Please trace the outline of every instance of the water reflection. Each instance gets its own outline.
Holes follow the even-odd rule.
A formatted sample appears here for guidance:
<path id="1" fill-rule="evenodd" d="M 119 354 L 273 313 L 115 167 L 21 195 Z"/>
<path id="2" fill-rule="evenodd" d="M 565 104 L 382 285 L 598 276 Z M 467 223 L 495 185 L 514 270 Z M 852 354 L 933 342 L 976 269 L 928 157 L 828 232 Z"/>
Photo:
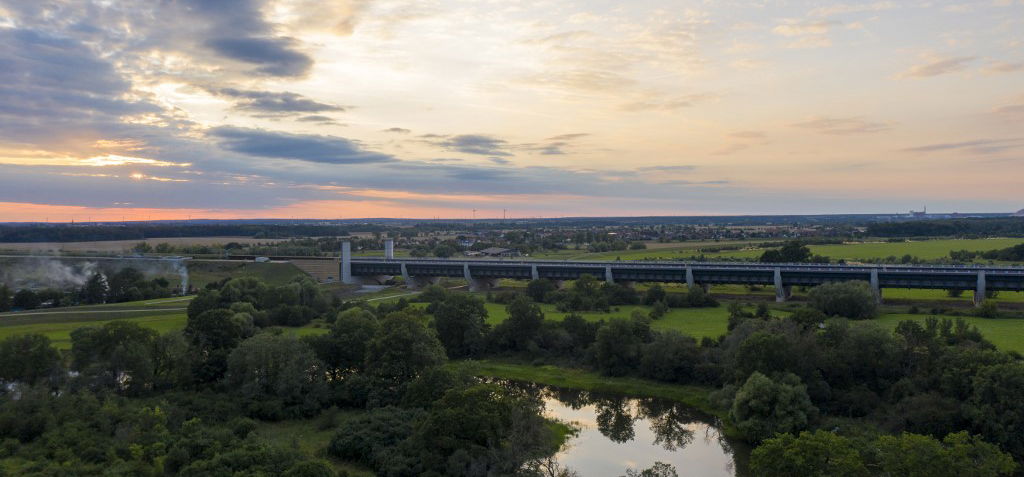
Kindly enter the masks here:
<path id="1" fill-rule="evenodd" d="M 642 469 L 650 467 L 657 461 L 673 465 L 680 476 L 746 476 L 746 461 L 750 450 L 746 446 L 728 439 L 721 435 L 716 419 L 690 407 L 667 400 L 642 398 L 630 398 L 543 386 L 531 383 L 508 383 L 504 384 L 538 395 L 544 402 L 548 416 L 577 425 L 579 431 L 555 457 L 560 464 L 576 471 L 583 477 L 622 476 L 627 468 Z"/>

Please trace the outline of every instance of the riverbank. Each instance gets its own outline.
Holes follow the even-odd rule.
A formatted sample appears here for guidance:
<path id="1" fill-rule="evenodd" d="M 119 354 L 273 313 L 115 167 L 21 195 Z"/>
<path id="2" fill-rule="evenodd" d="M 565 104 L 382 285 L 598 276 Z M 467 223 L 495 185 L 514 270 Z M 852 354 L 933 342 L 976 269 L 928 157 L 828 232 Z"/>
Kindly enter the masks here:
<path id="1" fill-rule="evenodd" d="M 632 397 L 646 397 L 666 399 L 682 403 L 722 420 L 726 429 L 731 433 L 732 429 L 728 421 L 728 411 L 711 405 L 709 397 L 714 388 L 700 386 L 671 384 L 631 377 L 613 377 L 605 376 L 593 371 L 549 365 L 537 366 L 497 360 L 470 360 L 456 363 L 456 366 L 465 366 L 476 376 L 532 382 L 551 386 L 595 392 L 619 394 Z"/>

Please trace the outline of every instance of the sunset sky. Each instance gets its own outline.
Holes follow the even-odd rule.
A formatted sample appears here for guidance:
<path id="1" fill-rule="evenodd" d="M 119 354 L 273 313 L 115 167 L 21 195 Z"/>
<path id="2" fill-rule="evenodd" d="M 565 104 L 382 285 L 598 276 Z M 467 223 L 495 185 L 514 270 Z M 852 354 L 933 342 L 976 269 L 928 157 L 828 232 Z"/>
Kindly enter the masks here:
<path id="1" fill-rule="evenodd" d="M 906 212 L 926 205 L 931 212 L 1010 212 L 1024 207 L 1024 0 L 849 2 L 786 1 L 278 0 L 0 0 L 0 221 L 56 221 L 236 218 L 472 217 L 514 216 L 655 215 Z"/>

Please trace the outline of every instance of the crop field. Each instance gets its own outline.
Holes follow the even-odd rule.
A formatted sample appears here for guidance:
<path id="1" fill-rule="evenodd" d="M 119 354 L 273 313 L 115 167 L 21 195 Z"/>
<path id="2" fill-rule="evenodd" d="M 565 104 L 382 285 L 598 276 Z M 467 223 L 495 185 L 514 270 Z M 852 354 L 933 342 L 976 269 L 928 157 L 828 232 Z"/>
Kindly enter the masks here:
<path id="1" fill-rule="evenodd" d="M 660 260 L 683 259 L 699 253 L 699 250 L 711 247 L 751 245 L 765 243 L 764 239 L 753 241 L 703 241 L 668 243 L 646 242 L 648 249 L 638 250 L 628 250 L 590 253 L 584 250 L 577 250 L 571 249 L 536 253 L 529 258 L 564 260 L 596 260 L 600 261 L 607 260 Z"/>

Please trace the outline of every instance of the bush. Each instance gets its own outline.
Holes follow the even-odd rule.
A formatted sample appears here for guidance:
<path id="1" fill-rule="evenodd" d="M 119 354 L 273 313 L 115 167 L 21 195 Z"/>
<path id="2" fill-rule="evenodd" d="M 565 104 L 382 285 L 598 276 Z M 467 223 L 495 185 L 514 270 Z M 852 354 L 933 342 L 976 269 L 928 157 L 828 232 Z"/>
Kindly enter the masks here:
<path id="1" fill-rule="evenodd" d="M 812 405 L 805 387 L 797 376 L 787 372 L 775 380 L 755 371 L 738 390 L 734 399 L 730 412 L 730 416 L 739 431 L 750 440 L 758 443 L 779 433 L 788 433 L 803 430 L 816 415 L 818 410 Z"/>
<path id="2" fill-rule="evenodd" d="M 812 306 L 828 316 L 839 316 L 855 320 L 870 319 L 876 317 L 878 313 L 878 302 L 871 287 L 868 283 L 861 281 L 825 283 L 810 290 L 809 296 Z"/>
<path id="3" fill-rule="evenodd" d="M 995 302 L 989 300 L 985 300 L 977 310 L 976 315 L 985 318 L 996 318 L 999 316 L 999 312 L 998 307 Z"/>

